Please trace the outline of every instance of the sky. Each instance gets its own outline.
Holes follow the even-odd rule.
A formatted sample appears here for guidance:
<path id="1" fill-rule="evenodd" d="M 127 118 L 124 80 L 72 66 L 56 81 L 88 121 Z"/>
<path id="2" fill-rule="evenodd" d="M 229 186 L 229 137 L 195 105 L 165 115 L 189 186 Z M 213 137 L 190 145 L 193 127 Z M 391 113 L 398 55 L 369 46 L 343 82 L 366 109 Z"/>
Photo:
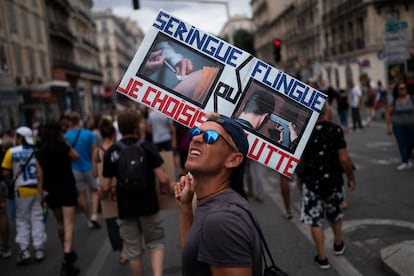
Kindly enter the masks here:
<path id="1" fill-rule="evenodd" d="M 250 0 L 211 0 L 217 3 L 205 3 L 209 0 L 140 0 L 140 10 L 134 10 L 132 0 L 94 0 L 93 12 L 111 8 L 114 15 L 122 17 L 128 17 L 136 21 L 146 34 L 160 8 L 187 22 L 199 28 L 204 31 L 217 35 L 219 34 L 227 20 L 227 7 L 231 16 L 238 15 L 243 15 L 251 17 L 251 11 Z M 227 5 L 223 2 L 229 3 Z"/>

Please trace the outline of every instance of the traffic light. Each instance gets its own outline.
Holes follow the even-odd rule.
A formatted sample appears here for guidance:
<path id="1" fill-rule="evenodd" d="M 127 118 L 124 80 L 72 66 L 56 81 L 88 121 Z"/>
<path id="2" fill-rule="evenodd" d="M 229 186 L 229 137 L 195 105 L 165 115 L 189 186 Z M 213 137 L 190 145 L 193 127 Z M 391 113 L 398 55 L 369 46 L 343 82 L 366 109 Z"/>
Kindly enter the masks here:
<path id="1" fill-rule="evenodd" d="M 273 42 L 273 53 L 275 63 L 280 62 L 281 58 L 281 47 L 282 41 L 279 39 L 275 39 Z"/>
<path id="2" fill-rule="evenodd" d="M 139 8 L 139 0 L 133 0 L 133 6 L 135 10 L 138 10 Z"/>

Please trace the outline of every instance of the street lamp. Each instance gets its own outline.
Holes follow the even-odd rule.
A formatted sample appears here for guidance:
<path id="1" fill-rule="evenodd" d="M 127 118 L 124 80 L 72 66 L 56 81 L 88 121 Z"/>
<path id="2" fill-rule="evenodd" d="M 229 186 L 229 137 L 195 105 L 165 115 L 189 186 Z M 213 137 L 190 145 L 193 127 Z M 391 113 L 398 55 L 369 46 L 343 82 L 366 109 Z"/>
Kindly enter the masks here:
<path id="1" fill-rule="evenodd" d="M 171 1 L 163 0 L 155 0 L 153 1 L 166 2 L 170 2 L 168 3 L 175 2 L 190 2 L 208 4 L 216 4 L 225 5 L 226 11 L 227 20 L 230 21 L 230 13 L 229 4 L 227 1 L 203 0 L 169 0 Z M 230 44 L 233 44 L 234 43 L 233 32 L 231 24 L 229 24 L 229 40 Z M 138 9 L 140 8 L 139 1 L 140 0 L 133 0 L 133 5 L 134 9 Z"/>

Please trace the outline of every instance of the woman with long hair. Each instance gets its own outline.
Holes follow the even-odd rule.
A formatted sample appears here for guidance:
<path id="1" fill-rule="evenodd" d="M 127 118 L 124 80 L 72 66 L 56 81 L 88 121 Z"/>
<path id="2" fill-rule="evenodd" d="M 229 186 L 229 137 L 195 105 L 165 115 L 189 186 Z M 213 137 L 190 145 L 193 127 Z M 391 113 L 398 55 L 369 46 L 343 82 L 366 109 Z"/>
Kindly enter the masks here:
<path id="1" fill-rule="evenodd" d="M 64 256 L 62 267 L 62 275 L 78 275 L 80 271 L 75 264 L 77 256 L 72 247 L 75 213 L 75 208 L 77 204 L 77 193 L 75 181 L 71 167 L 71 161 L 79 159 L 79 155 L 65 140 L 61 126 L 58 122 L 50 122 L 45 125 L 41 132 L 40 140 L 40 144 L 36 154 L 36 162 L 38 178 L 38 188 L 43 206 L 47 205 L 53 212 L 57 221 L 57 231 L 63 246 Z"/>
<path id="2" fill-rule="evenodd" d="M 396 169 L 400 171 L 412 168 L 413 166 L 410 160 L 410 156 L 414 148 L 414 100 L 408 92 L 406 82 L 400 81 L 395 86 L 393 92 L 393 100 L 389 102 L 386 115 L 387 129 L 387 134 L 394 135 L 398 144 L 401 159 L 402 163 Z"/>

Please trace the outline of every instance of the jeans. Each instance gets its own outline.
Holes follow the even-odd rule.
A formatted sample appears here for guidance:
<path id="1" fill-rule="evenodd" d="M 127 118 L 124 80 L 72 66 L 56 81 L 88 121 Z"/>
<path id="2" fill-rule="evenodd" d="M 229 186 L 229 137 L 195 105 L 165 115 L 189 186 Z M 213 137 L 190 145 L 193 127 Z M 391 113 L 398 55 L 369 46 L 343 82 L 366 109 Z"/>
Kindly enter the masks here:
<path id="1" fill-rule="evenodd" d="M 346 128 L 347 126 L 348 128 L 348 110 L 342 110 L 338 112 L 339 114 L 340 124 L 341 126 Z"/>
<path id="2" fill-rule="evenodd" d="M 403 163 L 407 163 L 409 160 L 412 151 L 414 147 L 414 127 L 393 126 L 393 132 L 398 144 L 401 160 Z"/>
<path id="3" fill-rule="evenodd" d="M 355 131 L 357 127 L 362 129 L 362 123 L 361 119 L 360 112 L 359 108 L 357 106 L 356 108 L 352 107 L 351 110 L 352 119 L 353 123 L 353 128 Z"/>

